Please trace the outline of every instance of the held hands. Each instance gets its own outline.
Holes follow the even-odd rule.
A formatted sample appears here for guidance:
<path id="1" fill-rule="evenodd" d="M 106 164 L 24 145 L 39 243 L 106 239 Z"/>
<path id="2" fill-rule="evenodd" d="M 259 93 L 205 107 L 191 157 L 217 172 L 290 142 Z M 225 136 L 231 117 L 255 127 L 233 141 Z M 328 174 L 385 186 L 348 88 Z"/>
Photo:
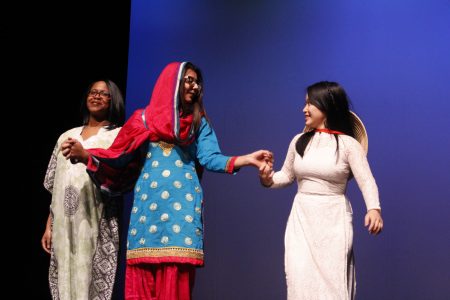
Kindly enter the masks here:
<path id="1" fill-rule="evenodd" d="M 366 213 L 365 220 L 365 227 L 368 227 L 368 230 L 370 234 L 376 235 L 380 233 L 382 231 L 383 227 L 383 221 L 382 219 L 380 210 L 376 209 L 371 209 Z"/>
<path id="2" fill-rule="evenodd" d="M 259 169 L 259 174 L 260 182 L 263 186 L 267 187 L 271 187 L 269 186 L 273 185 L 273 177 L 274 173 L 273 168 L 273 163 L 269 163 L 262 165 Z"/>
<path id="3" fill-rule="evenodd" d="M 79 141 L 70 137 L 64 141 L 61 146 L 61 150 L 66 159 L 70 159 L 73 164 L 80 162 L 87 164 L 89 156 L 89 152 L 85 150 Z"/>
<path id="4" fill-rule="evenodd" d="M 267 164 L 273 164 L 273 153 L 267 150 L 259 150 L 252 153 L 245 155 L 237 157 L 237 158 L 234 165 L 236 169 L 239 169 L 240 167 L 252 165 L 258 168 L 262 168 L 260 167 Z"/>

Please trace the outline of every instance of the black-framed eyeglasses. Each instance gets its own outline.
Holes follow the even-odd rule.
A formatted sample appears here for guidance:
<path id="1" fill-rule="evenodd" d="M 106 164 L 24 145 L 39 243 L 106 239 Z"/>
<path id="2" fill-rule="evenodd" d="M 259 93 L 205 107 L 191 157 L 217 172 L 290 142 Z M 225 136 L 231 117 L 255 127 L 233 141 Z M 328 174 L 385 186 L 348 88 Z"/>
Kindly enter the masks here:
<path id="1" fill-rule="evenodd" d="M 103 98 L 108 98 L 112 95 L 111 94 L 102 90 L 97 90 L 93 89 L 95 90 L 90 90 L 88 93 L 88 95 L 96 97 L 94 96 L 98 95 Z"/>
<path id="2" fill-rule="evenodd" d="M 190 86 L 194 86 L 197 85 L 200 90 L 202 87 L 198 80 L 190 76 L 185 76 L 184 78 L 184 82 L 190 85 Z"/>

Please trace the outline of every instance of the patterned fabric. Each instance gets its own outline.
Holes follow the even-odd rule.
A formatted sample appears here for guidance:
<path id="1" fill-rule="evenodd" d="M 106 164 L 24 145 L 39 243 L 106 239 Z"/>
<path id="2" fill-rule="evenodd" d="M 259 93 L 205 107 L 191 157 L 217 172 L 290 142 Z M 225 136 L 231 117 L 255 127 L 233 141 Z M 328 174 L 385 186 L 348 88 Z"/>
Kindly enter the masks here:
<path id="1" fill-rule="evenodd" d="M 81 135 L 82 127 L 77 127 L 66 132 L 59 137 L 50 160 L 43 185 L 52 195 L 52 200 L 50 208 L 52 219 L 52 244 L 49 275 L 50 288 L 53 299 L 111 299 L 117 264 L 118 240 L 117 203 L 111 199 L 106 202 L 102 197 L 99 190 L 94 186 L 87 173 L 84 165 L 80 164 L 72 165 L 70 161 L 65 159 L 60 150 L 62 142 L 69 137 L 79 139 L 84 148 L 101 147 L 108 147 L 117 135 L 119 128 L 109 131 L 103 128 L 99 130 L 98 134 L 83 141 Z"/>
<path id="2" fill-rule="evenodd" d="M 203 192 L 195 168 L 196 159 L 209 170 L 217 172 L 225 172 L 231 158 L 221 154 L 216 137 L 207 121 L 203 118 L 196 142 L 186 147 L 179 146 L 162 142 L 149 144 L 145 162 L 134 190 L 134 201 L 131 213 L 127 247 L 127 254 L 128 264 L 144 263 L 159 263 L 176 262 L 197 265 L 203 265 Z"/>
<path id="3" fill-rule="evenodd" d="M 291 143 L 282 169 L 274 174 L 274 181 L 273 188 L 285 187 L 297 180 L 298 188 L 287 224 L 285 235 L 285 268 L 289 300 L 310 299 L 354 299 L 356 283 L 354 274 L 352 211 L 350 203 L 344 194 L 350 177 L 354 176 L 362 193 L 368 210 L 380 208 L 377 186 L 373 177 L 364 151 L 359 143 L 354 139 L 345 135 L 339 135 L 339 150 L 336 154 L 336 140 L 332 134 L 316 132 L 306 149 L 303 158 L 295 151 L 295 144 L 300 135 L 295 136 Z"/>

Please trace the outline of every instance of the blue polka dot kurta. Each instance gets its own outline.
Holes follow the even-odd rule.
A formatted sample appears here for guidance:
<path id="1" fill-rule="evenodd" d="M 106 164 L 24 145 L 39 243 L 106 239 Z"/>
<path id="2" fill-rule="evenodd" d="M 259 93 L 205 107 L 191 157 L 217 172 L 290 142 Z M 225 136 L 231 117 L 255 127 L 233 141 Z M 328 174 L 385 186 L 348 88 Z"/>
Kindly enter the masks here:
<path id="1" fill-rule="evenodd" d="M 222 155 L 215 134 L 207 121 L 203 117 L 195 142 L 188 146 L 183 147 L 163 142 L 152 142 L 148 144 L 148 149 L 144 164 L 134 189 L 134 200 L 131 212 L 127 246 L 127 258 L 141 261 L 142 257 L 149 263 L 174 262 L 191 263 L 197 265 L 203 265 L 203 224 L 202 220 L 203 206 L 203 193 L 195 167 L 195 159 L 207 169 L 216 172 L 232 172 L 229 168 L 231 157 Z"/>

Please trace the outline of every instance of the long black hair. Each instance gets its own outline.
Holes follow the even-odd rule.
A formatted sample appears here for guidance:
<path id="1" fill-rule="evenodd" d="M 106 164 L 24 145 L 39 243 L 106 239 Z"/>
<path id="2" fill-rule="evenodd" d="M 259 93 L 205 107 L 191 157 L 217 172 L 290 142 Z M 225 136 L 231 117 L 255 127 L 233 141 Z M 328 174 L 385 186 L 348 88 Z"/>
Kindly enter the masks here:
<path id="1" fill-rule="evenodd" d="M 326 117 L 325 126 L 328 129 L 342 132 L 347 135 L 355 138 L 355 134 L 352 125 L 350 109 L 351 102 L 342 86 L 335 82 L 321 81 L 307 87 L 307 93 L 309 104 L 318 108 Z M 313 127 L 311 130 L 303 134 L 296 142 L 296 150 L 302 158 L 306 148 L 315 132 Z M 338 134 L 334 134 L 337 144 L 337 152 L 339 148 L 339 143 Z"/>
<path id="2" fill-rule="evenodd" d="M 89 121 L 90 114 L 87 105 L 87 100 L 88 94 L 92 87 L 95 83 L 103 81 L 107 86 L 109 91 L 110 97 L 110 103 L 108 115 L 107 119 L 110 123 L 106 128 L 110 130 L 123 125 L 125 120 L 125 115 L 124 100 L 123 95 L 119 88 L 112 80 L 106 79 L 101 79 L 93 82 L 89 85 L 83 98 L 81 102 L 81 112 L 83 120 L 83 125 L 87 125 Z"/>
<path id="3" fill-rule="evenodd" d="M 192 104 L 185 103 L 182 99 L 184 92 L 184 80 L 180 80 L 179 95 L 179 100 L 180 98 L 179 104 L 180 110 L 183 116 L 190 114 L 193 114 L 193 119 L 194 129 L 196 133 L 200 127 L 201 119 L 204 116 L 209 123 L 209 120 L 203 105 L 203 76 L 201 71 L 199 67 L 190 62 L 186 62 L 184 66 L 184 75 L 189 68 L 197 74 L 197 82 L 199 87 L 197 95 L 193 99 Z"/>

